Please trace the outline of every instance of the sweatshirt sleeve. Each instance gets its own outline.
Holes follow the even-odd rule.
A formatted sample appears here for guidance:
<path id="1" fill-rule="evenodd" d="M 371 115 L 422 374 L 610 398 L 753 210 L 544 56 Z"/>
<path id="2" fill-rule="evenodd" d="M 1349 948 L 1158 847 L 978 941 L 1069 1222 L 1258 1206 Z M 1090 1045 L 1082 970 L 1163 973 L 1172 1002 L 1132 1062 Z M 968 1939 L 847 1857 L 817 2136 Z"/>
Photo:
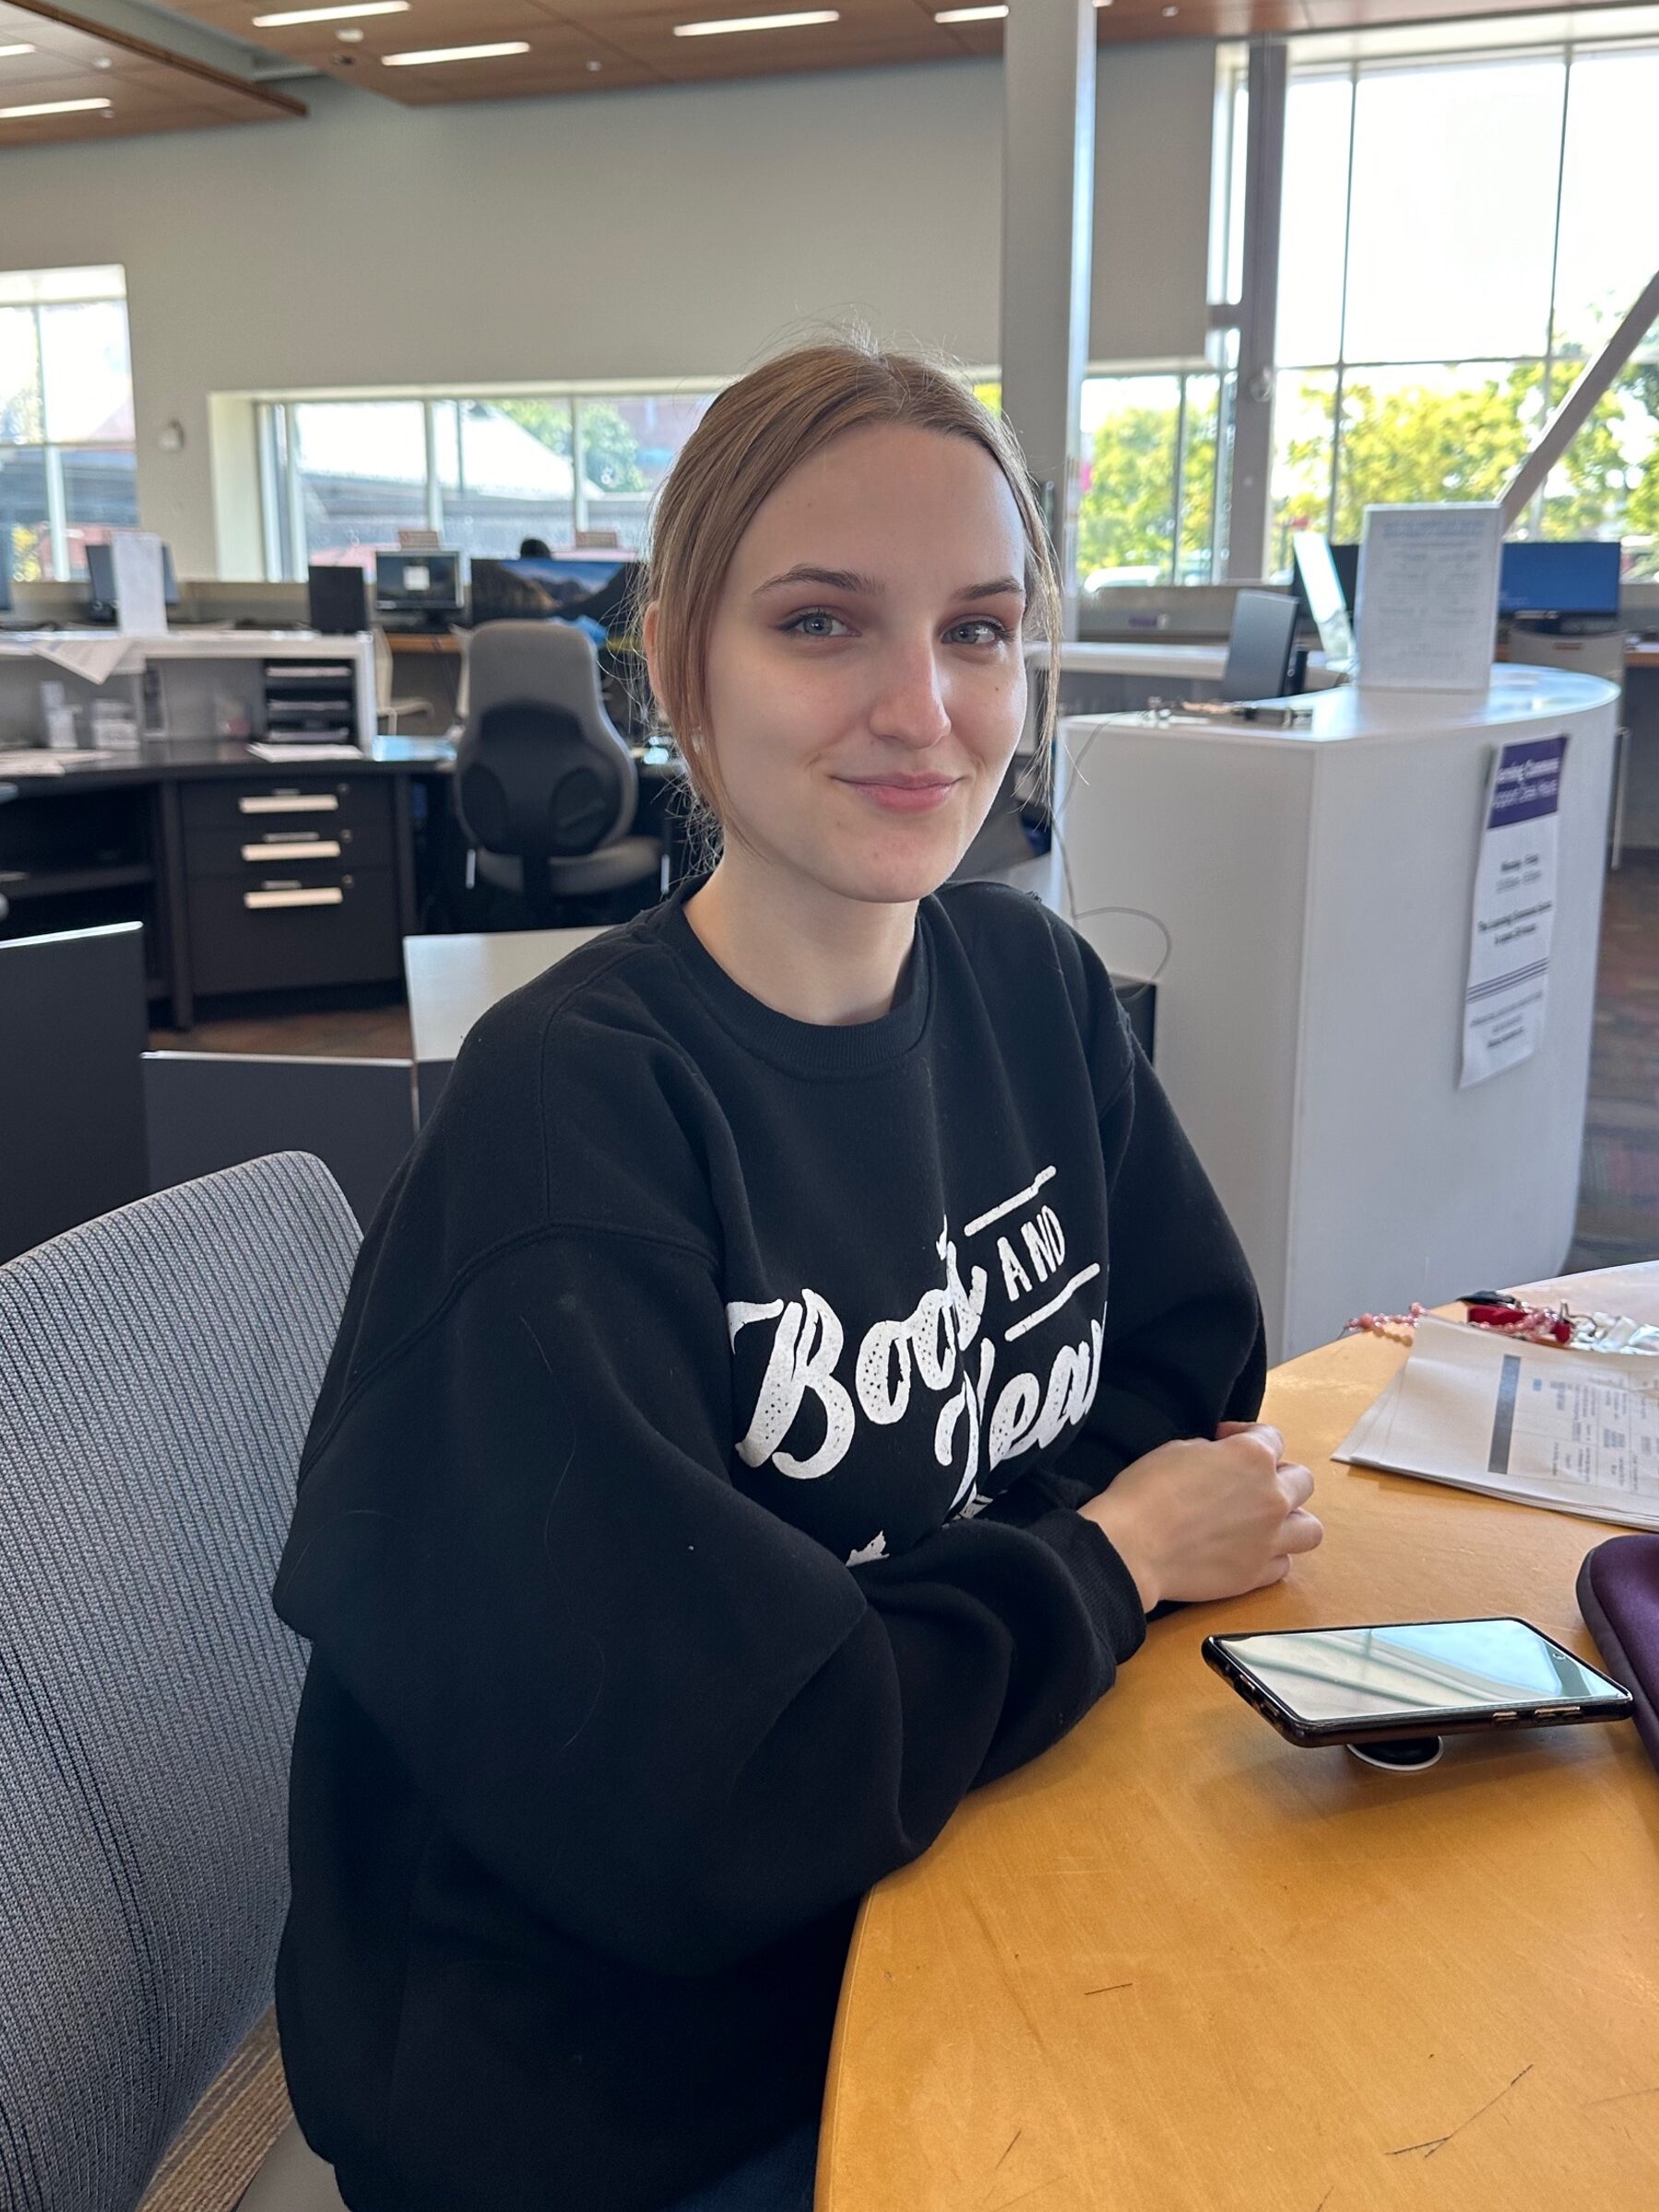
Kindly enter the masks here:
<path id="1" fill-rule="evenodd" d="M 369 1364 L 338 1360 L 308 1446 L 295 1520 L 276 1588 L 277 1607 L 385 1736 L 435 1816 L 493 1875 L 568 1933 L 651 1970 L 689 1975 L 719 1970 L 857 1894 L 928 1847 L 968 1790 L 1031 1759 L 1063 1735 L 1104 1692 L 1145 1630 L 1132 1579 L 1101 1532 L 1067 1510 L 1017 1528 L 958 1520 L 898 1555 L 849 1568 L 812 1539 L 745 1496 L 730 1479 L 729 1344 L 707 1257 L 655 1241 L 561 1231 L 532 1237 L 478 1266 L 412 1337 Z"/>

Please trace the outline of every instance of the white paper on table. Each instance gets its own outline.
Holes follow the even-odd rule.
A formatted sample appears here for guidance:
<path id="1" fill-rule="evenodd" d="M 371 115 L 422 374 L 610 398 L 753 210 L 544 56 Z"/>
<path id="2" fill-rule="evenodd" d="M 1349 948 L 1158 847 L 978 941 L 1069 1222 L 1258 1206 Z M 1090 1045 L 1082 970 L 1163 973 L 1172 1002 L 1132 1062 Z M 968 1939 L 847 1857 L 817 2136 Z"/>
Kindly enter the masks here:
<path id="1" fill-rule="evenodd" d="M 101 685 L 115 672 L 130 672 L 143 665 L 129 640 L 117 634 L 87 637 L 43 633 L 29 634 L 28 649 L 33 656 L 72 672 L 94 685 Z"/>
<path id="2" fill-rule="evenodd" d="M 112 533 L 111 544 L 118 629 L 125 635 L 150 638 L 164 636 L 167 631 L 164 560 L 161 538 L 152 532 L 124 530 Z"/>
<path id="3" fill-rule="evenodd" d="M 1659 1360 L 1644 1353 L 1573 1353 L 1427 1316 L 1418 1321 L 1409 1360 L 1332 1456 L 1335 1459 L 1627 1525 L 1659 1529 Z"/>
<path id="4" fill-rule="evenodd" d="M 1568 736 L 1525 739 L 1496 748 L 1488 777 L 1477 860 L 1465 994 L 1460 1088 L 1468 1087 L 1528 1058 L 1535 1049 L 1544 1028 L 1557 888 L 1559 800 Z"/>
<path id="5" fill-rule="evenodd" d="M 1357 680 L 1363 687 L 1485 692 L 1489 684 L 1494 652 L 1503 526 L 1501 510 L 1495 503 L 1373 504 L 1366 509 L 1357 590 Z"/>
<path id="6" fill-rule="evenodd" d="M 286 742 L 253 741 L 246 747 L 250 753 L 268 762 L 299 761 L 355 760 L 364 758 L 361 749 L 350 744 L 333 742 L 306 743 L 302 741 Z"/>

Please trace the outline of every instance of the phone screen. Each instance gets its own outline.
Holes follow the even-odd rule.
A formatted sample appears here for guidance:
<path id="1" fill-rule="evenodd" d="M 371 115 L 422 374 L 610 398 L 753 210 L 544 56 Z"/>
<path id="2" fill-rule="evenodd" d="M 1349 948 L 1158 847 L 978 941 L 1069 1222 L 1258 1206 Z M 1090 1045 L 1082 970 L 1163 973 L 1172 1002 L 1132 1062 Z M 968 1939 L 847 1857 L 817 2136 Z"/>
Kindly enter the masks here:
<path id="1" fill-rule="evenodd" d="M 1215 1642 L 1298 1720 L 1315 1724 L 1369 1721 L 1431 1713 L 1473 1713 L 1520 1707 L 1626 1703 L 1626 1690 L 1519 1619 L 1497 1618 L 1359 1626 L 1218 1638 Z"/>

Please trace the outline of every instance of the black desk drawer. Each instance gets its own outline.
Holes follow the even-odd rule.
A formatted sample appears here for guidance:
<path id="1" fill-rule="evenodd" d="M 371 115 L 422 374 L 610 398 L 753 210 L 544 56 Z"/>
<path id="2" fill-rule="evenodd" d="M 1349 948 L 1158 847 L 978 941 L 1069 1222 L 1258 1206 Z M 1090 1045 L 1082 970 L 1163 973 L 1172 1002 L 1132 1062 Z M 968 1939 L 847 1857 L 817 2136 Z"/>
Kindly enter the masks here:
<path id="1" fill-rule="evenodd" d="M 182 817 L 187 839 L 203 831 L 259 831 L 285 827 L 324 828 L 345 824 L 361 833 L 378 822 L 390 834 L 392 795 L 389 778 L 366 775 L 288 775 L 278 767 L 256 778 L 202 779 L 184 783 L 181 793 Z"/>
<path id="2" fill-rule="evenodd" d="M 389 819 L 373 812 L 361 822 L 332 814 L 267 815 L 244 818 L 238 827 L 230 829 L 191 824 L 185 834 L 186 869 L 191 878 L 289 873 L 293 867 L 326 863 L 337 872 L 392 866 L 393 842 Z"/>
<path id="3" fill-rule="evenodd" d="M 394 979 L 402 972 L 395 878 L 390 868 L 342 869 L 337 866 L 275 867 L 231 876 L 198 876 L 189 882 L 187 893 L 196 988 L 201 994 L 237 993 Z"/>

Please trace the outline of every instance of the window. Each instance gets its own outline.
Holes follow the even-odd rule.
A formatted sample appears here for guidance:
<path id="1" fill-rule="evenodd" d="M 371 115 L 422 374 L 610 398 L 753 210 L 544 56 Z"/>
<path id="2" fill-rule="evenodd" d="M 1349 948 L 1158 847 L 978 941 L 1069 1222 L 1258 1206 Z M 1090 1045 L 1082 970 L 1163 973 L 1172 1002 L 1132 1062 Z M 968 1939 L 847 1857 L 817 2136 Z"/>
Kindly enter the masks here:
<path id="1" fill-rule="evenodd" d="M 1659 52 L 1553 46 L 1525 53 L 1357 63 L 1297 72 L 1287 91 L 1270 570 L 1288 573 L 1291 530 L 1321 527 L 1340 540 L 1357 538 L 1368 503 L 1497 498 L 1584 361 L 1594 355 L 1654 271 L 1649 191 L 1652 116 L 1659 98 Z M 1522 535 L 1623 537 L 1628 571 L 1659 574 L 1659 467 L 1648 467 L 1659 432 L 1659 334 L 1652 334 L 1528 510 Z"/>
<path id="2" fill-rule="evenodd" d="M 1120 585 L 1208 582 L 1221 573 L 1222 519 L 1218 486 L 1224 479 L 1223 379 L 1214 371 L 1092 376 L 1084 380 L 1082 400 L 1084 457 L 1079 515 L 1077 573 L 1081 589 L 1088 592 Z"/>
<path id="3" fill-rule="evenodd" d="M 24 582 L 63 578 L 86 572 L 86 544 L 106 541 L 113 529 L 137 525 L 133 403 L 124 275 L 119 267 L 89 268 L 0 273 L 0 522 L 12 574 Z"/>
<path id="4" fill-rule="evenodd" d="M 311 561 L 372 566 L 376 550 L 397 548 L 399 528 L 434 528 L 447 545 L 477 557 L 512 557 L 525 537 L 539 538 L 556 550 L 599 542 L 636 551 L 644 542 L 651 502 L 713 394 L 646 395 L 619 391 L 484 396 L 275 401 L 261 408 L 267 572 L 301 577 Z"/>

